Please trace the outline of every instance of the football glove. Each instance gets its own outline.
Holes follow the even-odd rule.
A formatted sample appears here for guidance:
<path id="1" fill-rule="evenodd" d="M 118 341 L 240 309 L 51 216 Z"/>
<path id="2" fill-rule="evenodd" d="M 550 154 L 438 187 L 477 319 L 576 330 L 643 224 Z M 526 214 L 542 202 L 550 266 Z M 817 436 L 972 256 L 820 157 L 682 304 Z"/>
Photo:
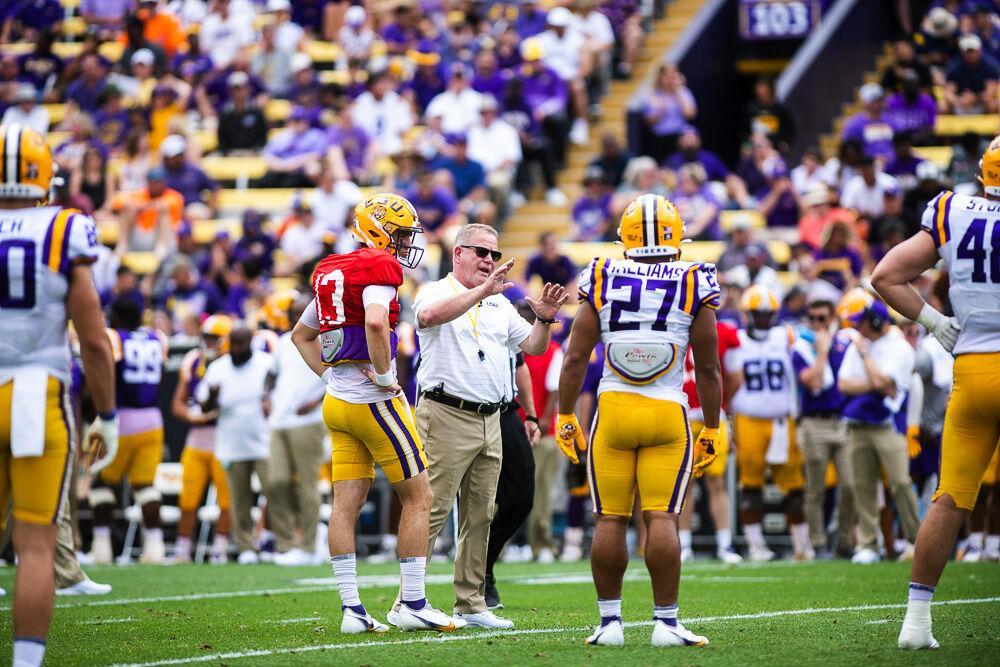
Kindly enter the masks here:
<path id="1" fill-rule="evenodd" d="M 957 319 L 953 317 L 947 317 L 928 304 L 925 303 L 917 317 L 917 322 L 925 327 L 941 344 L 951 354 L 957 341 L 961 328 Z"/>
<path id="2" fill-rule="evenodd" d="M 919 438 L 920 430 L 918 426 L 911 426 L 907 428 L 906 437 L 909 458 L 914 459 L 921 453 L 922 449 Z"/>
<path id="3" fill-rule="evenodd" d="M 85 432 L 83 440 L 83 450 L 86 456 L 87 467 L 92 474 L 96 474 L 105 468 L 114 460 L 117 453 L 119 432 L 119 419 L 117 415 L 106 419 L 98 416 Z"/>
<path id="4" fill-rule="evenodd" d="M 578 451 L 585 451 L 587 447 L 586 441 L 576 414 L 557 414 L 556 441 L 562 452 L 575 464 L 579 463 Z"/>
<path id="5" fill-rule="evenodd" d="M 715 452 L 715 444 L 720 436 L 720 432 L 719 428 L 711 428 L 706 426 L 701 429 L 695 444 L 695 452 L 693 470 L 694 477 L 700 477 L 704 472 L 715 460 L 717 456 Z"/>

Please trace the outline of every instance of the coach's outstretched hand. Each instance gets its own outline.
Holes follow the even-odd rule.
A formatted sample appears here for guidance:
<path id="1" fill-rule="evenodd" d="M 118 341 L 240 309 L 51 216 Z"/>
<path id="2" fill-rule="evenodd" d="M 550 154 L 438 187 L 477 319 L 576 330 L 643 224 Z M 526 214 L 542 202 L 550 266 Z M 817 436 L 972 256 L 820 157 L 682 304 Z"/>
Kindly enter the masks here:
<path id="1" fill-rule="evenodd" d="M 572 414 L 557 414 L 556 435 L 557 443 L 562 452 L 575 464 L 579 463 L 578 451 L 585 451 L 587 447 L 586 441 L 576 415 Z"/>
<path id="2" fill-rule="evenodd" d="M 542 292 L 538 299 L 534 299 L 526 296 L 525 299 L 530 306 L 537 317 L 544 320 L 552 320 L 561 308 L 569 298 L 569 294 L 566 292 L 565 288 L 558 284 L 546 283 L 543 288 Z"/>

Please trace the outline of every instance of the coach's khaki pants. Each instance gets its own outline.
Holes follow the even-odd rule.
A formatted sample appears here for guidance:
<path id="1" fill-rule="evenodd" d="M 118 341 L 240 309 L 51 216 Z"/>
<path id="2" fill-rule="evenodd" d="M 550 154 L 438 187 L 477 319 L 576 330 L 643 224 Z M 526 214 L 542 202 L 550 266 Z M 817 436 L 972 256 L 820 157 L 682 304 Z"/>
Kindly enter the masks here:
<path id="1" fill-rule="evenodd" d="M 560 460 L 560 453 L 554 436 L 543 436 L 533 451 L 535 463 L 535 490 L 533 507 L 528 519 L 528 541 L 535 555 L 545 547 L 555 551 L 557 546 L 551 530 L 552 516 L 552 487 L 558 473 Z"/>
<path id="2" fill-rule="evenodd" d="M 269 480 L 267 491 L 269 526 L 275 535 L 277 550 L 283 554 L 297 546 L 293 529 L 298 526 L 302 536 L 301 548 L 309 552 L 314 551 L 320 504 L 320 496 L 317 484 L 319 469 L 324 457 L 324 440 L 328 435 L 325 425 L 321 422 L 293 428 L 272 429 L 270 437 L 270 451 Z"/>
<path id="3" fill-rule="evenodd" d="M 83 581 L 86 577 L 80 566 L 76 556 L 76 538 L 73 523 L 77 508 L 76 492 L 79 467 L 75 450 L 69 457 L 70 475 L 70 482 L 64 485 L 64 492 L 60 514 L 56 546 L 54 556 L 54 580 L 56 589 L 67 588 Z"/>
<path id="4" fill-rule="evenodd" d="M 268 460 L 263 459 L 258 460 L 236 461 L 223 464 L 230 488 L 231 502 L 230 508 L 232 523 L 231 534 L 239 552 L 248 551 L 256 551 L 253 539 L 253 521 L 251 516 L 254 494 L 251 484 L 251 474 L 256 472 L 260 481 L 262 489 L 268 489 L 269 473 Z"/>
<path id="5" fill-rule="evenodd" d="M 495 509 L 495 499 L 502 458 L 502 449 L 499 413 L 487 416 L 450 407 L 423 397 L 416 407 L 416 426 L 424 447 L 428 463 L 429 480 L 434 496 L 430 517 L 430 526 L 427 555 L 431 557 L 434 544 L 458 496 L 458 542 L 455 562 L 454 583 L 456 599 L 454 611 L 460 613 L 478 613 L 486 611 L 484 593 L 487 551 L 490 527 Z"/>
<path id="6" fill-rule="evenodd" d="M 879 513 L 877 489 L 882 480 L 882 470 L 886 474 L 890 491 L 894 497 L 898 518 L 908 542 L 915 542 L 919 524 L 917 502 L 909 474 L 909 461 L 905 438 L 890 425 L 851 424 L 849 428 L 850 454 L 854 477 L 854 492 L 861 536 L 859 547 L 877 551 L 877 538 L 879 531 Z"/>
<path id="7" fill-rule="evenodd" d="M 797 432 L 799 447 L 804 456 L 806 477 L 805 510 L 813 547 L 818 549 L 827 547 L 826 525 L 824 519 L 825 484 L 827 464 L 832 460 L 836 469 L 838 481 L 837 526 L 837 544 L 840 549 L 850 549 L 852 542 L 851 534 L 855 518 L 853 476 L 849 453 L 846 423 L 839 419 L 803 417 L 800 421 Z"/>

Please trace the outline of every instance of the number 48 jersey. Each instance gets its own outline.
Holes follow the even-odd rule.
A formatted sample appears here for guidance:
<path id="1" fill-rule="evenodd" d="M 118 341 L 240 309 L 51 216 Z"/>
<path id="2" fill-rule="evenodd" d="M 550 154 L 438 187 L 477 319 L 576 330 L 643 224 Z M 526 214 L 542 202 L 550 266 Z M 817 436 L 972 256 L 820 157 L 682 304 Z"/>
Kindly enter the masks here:
<path id="1" fill-rule="evenodd" d="M 698 310 L 703 307 L 718 310 L 720 294 L 714 265 L 681 261 L 646 264 L 627 259 L 621 260 L 595 258 L 578 277 L 579 300 L 589 302 L 598 313 L 605 350 L 605 364 L 598 392 L 612 391 L 638 393 L 651 398 L 673 401 L 687 407 L 687 396 L 683 390 L 684 360 L 690 339 L 690 330 Z"/>
<path id="2" fill-rule="evenodd" d="M 955 354 L 1000 352 L 1000 202 L 944 191 L 928 203 L 922 218 L 922 228 L 930 233 L 950 274 L 949 298 L 955 315 L 961 325 L 961 331 L 954 349 Z"/>
<path id="3" fill-rule="evenodd" d="M 731 372 L 742 372 L 743 382 L 731 400 L 731 413 L 753 417 L 774 419 L 782 417 L 794 416 L 797 409 L 796 383 L 791 360 L 791 347 L 794 341 L 794 333 L 791 328 L 784 326 L 775 326 L 769 329 L 762 340 L 752 337 L 745 331 L 739 331 L 739 347 L 731 351 L 726 358 L 726 371 Z"/>

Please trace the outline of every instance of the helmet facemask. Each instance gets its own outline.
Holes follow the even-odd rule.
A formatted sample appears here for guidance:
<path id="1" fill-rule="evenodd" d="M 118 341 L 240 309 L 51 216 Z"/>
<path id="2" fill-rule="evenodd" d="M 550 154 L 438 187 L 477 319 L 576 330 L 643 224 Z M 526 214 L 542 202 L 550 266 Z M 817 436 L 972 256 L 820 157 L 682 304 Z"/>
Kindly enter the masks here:
<path id="1" fill-rule="evenodd" d="M 420 263 L 425 249 L 416 245 L 416 236 L 424 231 L 419 227 L 401 227 L 391 223 L 383 223 L 383 229 L 390 239 L 385 249 L 394 255 L 403 267 L 413 269 Z"/>

